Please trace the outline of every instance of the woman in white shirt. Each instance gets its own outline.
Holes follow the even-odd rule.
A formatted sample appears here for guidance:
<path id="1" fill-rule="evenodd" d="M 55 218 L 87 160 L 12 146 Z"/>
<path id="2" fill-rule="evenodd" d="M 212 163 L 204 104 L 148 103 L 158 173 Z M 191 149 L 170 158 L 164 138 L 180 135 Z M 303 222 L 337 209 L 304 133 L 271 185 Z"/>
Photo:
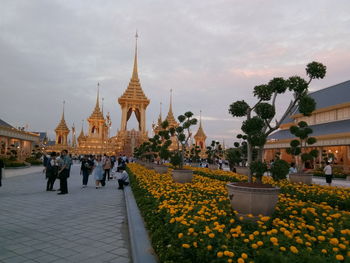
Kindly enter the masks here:
<path id="1" fill-rule="evenodd" d="M 326 184 L 327 182 L 329 186 L 331 186 L 333 174 L 332 176 L 332 167 L 329 162 L 326 162 L 326 166 L 325 166 L 323 171 L 324 171 L 326 179 Z"/>

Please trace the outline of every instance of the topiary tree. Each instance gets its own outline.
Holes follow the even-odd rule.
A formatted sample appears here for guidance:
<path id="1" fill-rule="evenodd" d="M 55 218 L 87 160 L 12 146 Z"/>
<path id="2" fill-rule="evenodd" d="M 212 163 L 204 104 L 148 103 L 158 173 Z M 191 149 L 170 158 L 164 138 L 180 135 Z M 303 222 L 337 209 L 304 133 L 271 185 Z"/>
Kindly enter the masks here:
<path id="1" fill-rule="evenodd" d="M 290 131 L 294 136 L 298 138 L 299 139 L 295 139 L 290 142 L 290 148 L 287 148 L 287 153 L 292 155 L 295 156 L 299 156 L 300 154 L 301 162 L 298 166 L 298 171 L 300 171 L 305 168 L 305 163 L 308 161 L 313 161 L 318 155 L 318 151 L 316 150 L 307 151 L 306 148 L 307 147 L 316 143 L 317 142 L 316 138 L 312 137 L 308 137 L 313 131 L 308 125 L 305 121 L 301 121 L 296 125 L 298 126 L 292 126 L 290 127 Z"/>
<path id="2" fill-rule="evenodd" d="M 283 180 L 281 179 L 286 179 L 287 174 L 289 173 L 289 169 L 290 167 L 288 163 L 288 162 L 285 161 L 280 159 L 278 159 L 274 161 L 273 165 L 270 169 L 271 174 L 273 179 L 276 181 Z"/>
<path id="3" fill-rule="evenodd" d="M 240 148 L 238 147 L 234 147 L 236 148 L 230 148 L 226 150 L 225 155 L 227 161 L 228 161 L 231 172 L 233 170 L 234 166 L 238 166 L 242 161 L 242 153 Z"/>
<path id="4" fill-rule="evenodd" d="M 213 164 L 215 160 L 216 159 L 221 158 L 223 155 L 223 150 L 221 145 L 219 141 L 214 141 L 213 139 L 210 145 L 211 146 L 207 146 L 207 151 L 206 151 L 208 162 L 209 164 Z"/>
<path id="5" fill-rule="evenodd" d="M 171 136 L 175 136 L 177 141 L 177 150 L 171 153 L 170 161 L 172 165 L 178 168 L 182 169 L 184 164 L 184 160 L 185 154 L 187 151 L 189 139 L 190 139 L 192 134 L 190 130 L 190 127 L 197 124 L 197 119 L 193 117 L 193 113 L 189 111 L 182 115 L 178 116 L 179 126 L 175 128 L 171 127 L 169 130 Z"/>
<path id="6" fill-rule="evenodd" d="M 262 163 L 263 155 L 263 151 L 267 138 L 270 134 L 278 129 L 287 116 L 290 116 L 297 107 L 300 113 L 306 116 L 310 116 L 316 105 L 314 100 L 308 94 L 309 85 L 313 79 L 323 79 L 326 73 L 326 66 L 317 62 L 311 62 L 306 67 L 306 73 L 309 78 L 308 81 L 298 76 L 293 76 L 286 79 L 280 77 L 274 78 L 266 84 L 254 87 L 253 95 L 257 98 L 257 102 L 252 106 L 243 100 L 232 103 L 229 108 L 229 113 L 234 117 L 244 117 L 245 119 L 242 124 L 241 129 L 247 137 L 247 161 L 249 166 L 253 160 L 253 151 L 256 147 L 258 151 L 257 161 Z M 291 102 L 278 120 L 273 121 L 276 114 L 276 102 L 278 97 L 286 93 L 286 91 L 292 92 L 293 96 Z M 252 170 L 249 177 L 249 182 L 252 182 Z"/>

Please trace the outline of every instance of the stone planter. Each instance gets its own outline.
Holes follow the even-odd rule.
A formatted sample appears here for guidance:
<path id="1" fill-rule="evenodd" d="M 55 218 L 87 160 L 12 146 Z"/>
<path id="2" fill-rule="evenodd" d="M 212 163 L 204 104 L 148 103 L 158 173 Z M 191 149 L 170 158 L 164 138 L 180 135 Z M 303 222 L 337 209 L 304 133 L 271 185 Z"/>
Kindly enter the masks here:
<path id="1" fill-rule="evenodd" d="M 254 216 L 262 215 L 267 216 L 271 216 L 274 211 L 276 205 L 278 200 L 278 195 L 281 188 L 274 187 L 270 187 L 262 185 L 252 186 L 255 184 L 250 184 L 246 186 L 242 183 L 229 183 L 226 185 L 228 193 L 232 208 L 237 211 L 239 216 L 244 216 L 250 214 Z"/>
<path id="2" fill-rule="evenodd" d="M 296 173 L 294 174 L 289 174 L 289 178 L 290 182 L 295 183 L 297 183 L 310 184 L 308 185 L 312 184 L 312 174 L 302 173 Z"/>
<path id="3" fill-rule="evenodd" d="M 172 177 L 174 182 L 179 183 L 188 183 L 192 182 L 193 176 L 193 171 L 191 170 L 182 169 L 180 170 L 175 170 L 175 168 L 172 172 Z"/>
<path id="4" fill-rule="evenodd" d="M 153 167 L 156 172 L 160 174 L 164 174 L 168 172 L 168 167 L 163 165 L 154 165 L 154 167 Z"/>
<path id="5" fill-rule="evenodd" d="M 244 175 L 249 175 L 249 171 L 248 167 L 245 167 L 235 166 L 236 170 L 236 173 Z"/>
<path id="6" fill-rule="evenodd" d="M 346 181 L 350 181 L 350 176 L 349 174 L 346 178 Z"/>

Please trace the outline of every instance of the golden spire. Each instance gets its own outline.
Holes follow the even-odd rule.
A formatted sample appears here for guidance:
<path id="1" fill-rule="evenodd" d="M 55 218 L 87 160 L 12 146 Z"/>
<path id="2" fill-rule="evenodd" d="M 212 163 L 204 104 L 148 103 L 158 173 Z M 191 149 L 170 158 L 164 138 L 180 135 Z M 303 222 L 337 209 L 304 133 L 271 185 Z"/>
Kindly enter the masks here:
<path id="1" fill-rule="evenodd" d="M 137 42 L 138 34 L 136 31 L 135 39 L 136 37 L 135 53 L 133 71 L 131 79 L 127 88 L 124 92 L 122 96 L 118 98 L 118 100 L 119 104 L 124 105 L 128 103 L 132 100 L 133 101 L 137 100 L 137 103 L 142 103 L 147 106 L 150 102 L 149 100 L 144 93 L 141 87 L 140 81 L 138 75 L 137 53 Z"/>
<path id="2" fill-rule="evenodd" d="M 100 85 L 98 82 L 97 87 L 97 95 L 96 104 L 93 112 L 90 116 L 90 119 L 97 119 L 104 120 L 103 114 L 102 113 L 100 109 L 99 102 L 99 91 Z"/>
<path id="3" fill-rule="evenodd" d="M 80 140 L 84 138 L 85 137 L 83 129 L 84 124 L 84 120 L 82 120 L 82 124 L 81 131 L 78 137 L 78 140 Z"/>
<path id="4" fill-rule="evenodd" d="M 135 82 L 139 81 L 138 74 L 137 56 L 137 45 L 138 33 L 136 29 L 135 40 L 135 48 L 134 63 L 132 77 L 131 81 L 137 81 Z"/>
<path id="5" fill-rule="evenodd" d="M 158 125 L 161 125 L 162 121 L 162 102 L 160 102 L 160 111 L 158 119 Z"/>
<path id="6" fill-rule="evenodd" d="M 62 116 L 60 122 L 56 128 L 55 131 L 68 131 L 69 133 L 69 128 L 68 128 L 66 123 L 65 120 L 65 101 L 63 101 L 63 107 Z"/>
<path id="7" fill-rule="evenodd" d="M 178 126 L 178 124 L 175 119 L 173 114 L 172 107 L 172 88 L 170 91 L 170 100 L 169 109 L 166 119 L 168 121 L 169 125 L 169 127 L 174 127 Z"/>
<path id="8" fill-rule="evenodd" d="M 201 115 L 202 111 L 200 111 L 200 121 L 198 130 L 194 137 L 195 139 L 198 138 L 198 139 L 200 138 L 204 138 L 204 140 L 207 138 L 204 132 L 202 125 L 202 119 Z"/>

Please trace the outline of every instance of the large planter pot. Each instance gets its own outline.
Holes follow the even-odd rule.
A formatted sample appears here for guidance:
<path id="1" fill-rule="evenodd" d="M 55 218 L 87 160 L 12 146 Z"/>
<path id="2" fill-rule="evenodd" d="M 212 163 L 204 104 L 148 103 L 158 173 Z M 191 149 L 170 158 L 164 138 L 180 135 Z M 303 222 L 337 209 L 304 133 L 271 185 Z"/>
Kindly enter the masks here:
<path id="1" fill-rule="evenodd" d="M 294 174 L 290 174 L 289 177 L 290 182 L 295 183 L 312 184 L 312 174 L 302 173 L 296 173 Z"/>
<path id="2" fill-rule="evenodd" d="M 228 191 L 228 195 L 231 203 L 232 208 L 237 211 L 239 216 L 244 216 L 250 214 L 254 216 L 262 215 L 267 216 L 271 216 L 274 211 L 276 205 L 278 200 L 278 195 L 281 188 L 264 185 L 257 185 L 245 183 L 228 183 L 226 186 Z"/>
<path id="3" fill-rule="evenodd" d="M 350 181 L 350 176 L 349 174 L 346 178 L 346 181 Z"/>
<path id="4" fill-rule="evenodd" d="M 192 170 L 188 170 L 184 169 L 178 170 L 174 169 L 172 172 L 172 177 L 174 182 L 179 183 L 188 183 L 192 182 L 193 176 L 193 172 Z"/>
<path id="5" fill-rule="evenodd" d="M 236 173 L 244 175 L 249 175 L 249 171 L 248 167 L 243 167 L 235 166 L 236 170 Z"/>
<path id="6" fill-rule="evenodd" d="M 153 167 L 156 172 L 160 174 L 164 174 L 168 172 L 168 167 L 163 165 L 154 165 L 154 167 Z"/>

